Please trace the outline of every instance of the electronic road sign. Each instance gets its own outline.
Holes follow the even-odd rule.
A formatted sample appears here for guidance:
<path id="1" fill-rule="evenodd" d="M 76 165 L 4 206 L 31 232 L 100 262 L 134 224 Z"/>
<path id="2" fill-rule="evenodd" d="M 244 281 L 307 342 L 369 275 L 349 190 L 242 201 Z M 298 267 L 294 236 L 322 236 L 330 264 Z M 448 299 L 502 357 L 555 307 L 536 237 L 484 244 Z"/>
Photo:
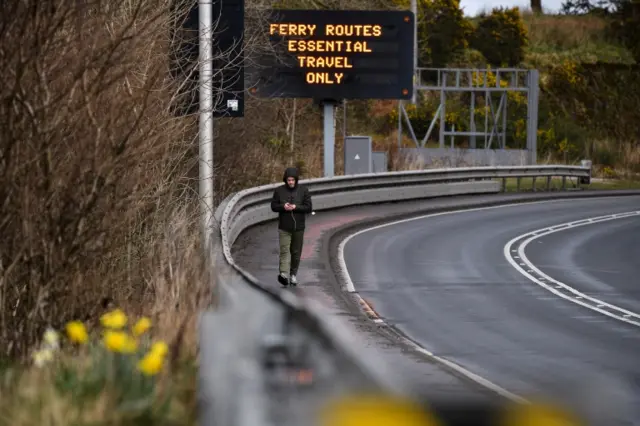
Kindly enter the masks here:
<path id="1" fill-rule="evenodd" d="M 272 52 L 261 56 L 256 74 L 257 78 L 250 86 L 250 92 L 261 97 L 298 98 L 311 98 L 323 101 L 347 99 L 410 99 L 413 92 L 413 29 L 416 21 L 411 11 L 350 11 L 286 10 L 272 10 L 264 28 L 272 45 Z"/>

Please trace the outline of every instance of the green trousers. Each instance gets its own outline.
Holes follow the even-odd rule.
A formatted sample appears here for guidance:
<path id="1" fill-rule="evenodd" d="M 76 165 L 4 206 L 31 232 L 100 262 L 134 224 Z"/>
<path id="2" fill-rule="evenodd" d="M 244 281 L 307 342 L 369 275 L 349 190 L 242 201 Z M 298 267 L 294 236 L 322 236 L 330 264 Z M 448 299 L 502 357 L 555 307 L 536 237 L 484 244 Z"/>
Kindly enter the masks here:
<path id="1" fill-rule="evenodd" d="M 285 274 L 289 274 L 296 275 L 299 267 L 304 237 L 304 230 L 290 232 L 279 230 L 279 272 Z"/>

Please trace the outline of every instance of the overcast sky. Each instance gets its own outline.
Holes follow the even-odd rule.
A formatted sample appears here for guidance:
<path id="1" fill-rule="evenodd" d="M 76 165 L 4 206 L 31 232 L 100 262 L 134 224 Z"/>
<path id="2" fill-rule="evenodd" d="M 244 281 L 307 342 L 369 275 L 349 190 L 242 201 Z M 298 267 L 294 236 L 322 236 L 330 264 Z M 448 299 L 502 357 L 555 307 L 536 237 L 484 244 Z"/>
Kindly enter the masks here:
<path id="1" fill-rule="evenodd" d="M 474 16 L 484 9 L 489 12 L 495 7 L 512 7 L 517 6 L 528 9 L 529 1 L 525 0 L 461 0 L 461 6 L 466 16 Z M 552 13 L 559 10 L 563 1 L 561 0 L 542 0 L 542 4 L 544 9 Z"/>

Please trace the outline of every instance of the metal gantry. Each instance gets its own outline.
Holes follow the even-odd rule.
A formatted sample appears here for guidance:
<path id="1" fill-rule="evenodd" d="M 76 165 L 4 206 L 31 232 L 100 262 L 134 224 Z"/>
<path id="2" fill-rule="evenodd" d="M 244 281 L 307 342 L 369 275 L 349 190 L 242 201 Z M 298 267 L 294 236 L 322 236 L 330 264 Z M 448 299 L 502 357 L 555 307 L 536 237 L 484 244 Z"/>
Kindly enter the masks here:
<path id="1" fill-rule="evenodd" d="M 507 136 L 507 108 L 509 92 L 521 92 L 526 94 L 527 100 L 526 135 L 526 147 L 529 164 L 536 164 L 539 85 L 539 72 L 534 69 L 501 68 L 493 69 L 453 68 L 416 68 L 415 91 L 423 91 L 440 92 L 440 102 L 425 136 L 418 141 L 403 102 L 399 100 L 398 129 L 398 144 L 401 148 L 403 125 L 403 120 L 417 148 L 424 148 L 437 122 L 439 121 L 439 148 L 445 148 L 445 136 L 451 136 L 451 148 L 453 148 L 455 136 L 469 137 L 469 149 L 477 149 L 477 137 L 484 138 L 483 149 L 491 150 L 495 138 L 499 149 L 506 150 Z M 470 92 L 469 131 L 456 131 L 454 127 L 446 129 L 446 109 L 447 93 L 457 93 Z M 478 93 L 483 94 L 486 111 L 483 129 L 478 131 L 475 117 L 476 97 Z M 493 93 L 500 93 L 499 103 L 494 106 Z"/>

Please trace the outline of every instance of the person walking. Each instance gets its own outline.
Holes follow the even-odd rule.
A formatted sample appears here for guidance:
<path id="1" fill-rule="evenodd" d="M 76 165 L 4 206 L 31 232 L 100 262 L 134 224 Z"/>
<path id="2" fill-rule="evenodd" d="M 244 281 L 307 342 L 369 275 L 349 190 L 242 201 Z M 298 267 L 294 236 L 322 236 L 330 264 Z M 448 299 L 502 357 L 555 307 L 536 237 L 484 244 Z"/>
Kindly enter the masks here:
<path id="1" fill-rule="evenodd" d="M 283 178 L 284 184 L 274 190 L 271 203 L 271 210 L 278 213 L 279 251 L 279 270 L 278 281 L 284 286 L 298 284 L 297 276 L 303 244 L 306 215 L 312 212 L 312 200 L 307 187 L 298 183 L 299 177 L 297 168 L 290 167 L 285 170 Z"/>

